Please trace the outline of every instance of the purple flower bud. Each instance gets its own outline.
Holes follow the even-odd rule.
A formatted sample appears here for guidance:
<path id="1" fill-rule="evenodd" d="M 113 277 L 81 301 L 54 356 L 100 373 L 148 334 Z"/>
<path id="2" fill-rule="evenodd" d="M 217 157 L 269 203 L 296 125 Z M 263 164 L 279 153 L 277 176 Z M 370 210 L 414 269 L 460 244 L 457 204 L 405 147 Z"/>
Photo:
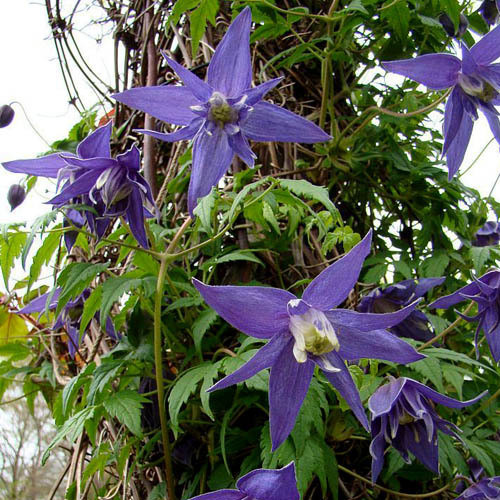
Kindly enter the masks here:
<path id="1" fill-rule="evenodd" d="M 0 108 L 0 128 L 2 128 L 8 126 L 12 121 L 14 117 L 15 113 L 12 107 L 8 105 L 2 105 Z"/>
<path id="2" fill-rule="evenodd" d="M 469 24 L 467 18 L 462 14 L 460 13 L 458 30 L 456 30 L 453 22 L 447 13 L 443 12 L 439 15 L 438 19 L 448 36 L 457 38 L 461 38 L 467 29 Z"/>
<path id="3" fill-rule="evenodd" d="M 18 184 L 14 184 L 10 186 L 7 196 L 7 200 L 11 207 L 11 211 L 21 204 L 22 204 L 26 196 L 26 192 L 22 186 Z"/>
<path id="4" fill-rule="evenodd" d="M 500 223 L 493 221 L 487 221 L 475 234 L 475 239 L 471 242 L 472 246 L 481 247 L 493 245 L 496 245 L 500 243 Z"/>
<path id="5" fill-rule="evenodd" d="M 499 15 L 500 2 L 497 0 L 484 0 L 482 4 L 479 9 L 480 14 L 488 25 L 493 25 L 497 23 Z"/>

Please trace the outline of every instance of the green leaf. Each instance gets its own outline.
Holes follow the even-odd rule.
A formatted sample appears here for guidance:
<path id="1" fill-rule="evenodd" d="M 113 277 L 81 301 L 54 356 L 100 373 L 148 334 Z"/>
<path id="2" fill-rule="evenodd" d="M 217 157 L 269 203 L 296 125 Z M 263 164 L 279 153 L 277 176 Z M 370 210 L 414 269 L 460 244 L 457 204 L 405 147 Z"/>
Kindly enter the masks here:
<path id="1" fill-rule="evenodd" d="M 177 437 L 180 430 L 178 419 L 179 413 L 182 405 L 187 402 L 191 394 L 195 392 L 199 382 L 205 377 L 208 363 L 204 363 L 184 373 L 176 382 L 168 398 L 169 406 L 169 411 L 172 429 L 176 437 Z"/>
<path id="2" fill-rule="evenodd" d="M 481 273 L 482 269 L 484 265 L 488 260 L 490 256 L 490 249 L 487 247 L 474 247 L 474 246 L 469 249 L 470 256 L 474 265 L 474 269 L 477 273 Z"/>
<path id="3" fill-rule="evenodd" d="M 83 292 L 100 273 L 104 271 L 109 267 L 109 263 L 101 263 L 97 264 L 85 262 L 76 262 L 70 264 L 62 270 L 57 281 L 58 285 L 62 288 L 58 301 L 56 311 L 56 317 L 65 305 L 72 299 Z"/>
<path id="4" fill-rule="evenodd" d="M 205 232 L 209 235 L 213 235 L 212 224 L 212 220 L 211 215 L 215 205 L 216 192 L 214 188 L 212 188 L 211 192 L 207 195 L 202 198 L 197 205 L 194 210 L 194 214 L 199 218 L 201 226 Z"/>
<path id="5" fill-rule="evenodd" d="M 142 404 L 149 401 L 147 398 L 136 392 L 131 390 L 125 390 L 112 394 L 104 400 L 103 404 L 106 410 L 111 416 L 116 418 L 130 430 L 134 434 L 137 436 L 142 436 L 141 421 L 141 412 Z"/>
<path id="6" fill-rule="evenodd" d="M 82 371 L 76 376 L 71 379 L 68 384 L 66 384 L 62 392 L 62 416 L 66 416 L 69 408 L 73 405 L 74 399 L 78 391 L 86 382 L 87 377 L 95 370 L 95 363 L 92 362 Z"/>
<path id="7" fill-rule="evenodd" d="M 64 423 L 55 436 L 42 456 L 42 467 L 50 455 L 50 451 L 61 441 L 66 438 L 72 444 L 81 433 L 82 433 L 86 420 L 90 419 L 94 416 L 95 406 L 88 406 L 74 415 Z"/>
<path id="8" fill-rule="evenodd" d="M 120 299 L 123 295 L 133 289 L 139 288 L 142 284 L 142 279 L 138 278 L 132 278 L 124 276 L 107 279 L 102 286 L 102 293 L 100 317 L 100 321 L 101 325 L 104 325 L 107 317 L 114 303 Z"/>
<path id="9" fill-rule="evenodd" d="M 88 298 L 84 303 L 82 315 L 80 321 L 80 336 L 81 338 L 91 320 L 93 319 L 99 309 L 101 305 L 102 293 L 102 286 L 100 285 L 93 290 Z"/>
<path id="10" fill-rule="evenodd" d="M 33 284 L 38 278 L 43 266 L 48 264 L 54 253 L 59 246 L 61 234 L 57 232 L 49 232 L 43 239 L 40 247 L 33 258 L 33 261 L 29 269 L 28 292 Z"/>
<path id="11" fill-rule="evenodd" d="M 219 9 L 218 0 L 201 0 L 199 7 L 190 14 L 190 27 L 192 42 L 191 41 L 192 49 L 192 55 L 194 59 L 197 53 L 200 41 L 205 31 L 207 20 L 207 18 L 214 27 L 215 25 L 215 18 Z"/>
<path id="12" fill-rule="evenodd" d="M 184 308 L 195 307 L 203 304 L 204 300 L 200 297 L 182 297 L 175 300 L 167 307 L 166 311 L 169 312 L 175 310 Z"/>
<path id="13" fill-rule="evenodd" d="M 126 362 L 126 360 L 120 359 L 116 360 L 112 359 L 108 359 L 95 369 L 87 397 L 87 402 L 90 404 L 94 404 L 95 396 L 104 389 L 107 384 L 115 378 L 121 368 Z"/>
<path id="14" fill-rule="evenodd" d="M 192 333 L 197 353 L 201 358 L 201 345 L 203 337 L 212 324 L 218 317 L 217 313 L 212 309 L 206 309 L 199 314 L 197 318 L 193 323 L 192 328 Z"/>
<path id="15" fill-rule="evenodd" d="M 442 380 L 443 376 L 441 368 L 438 360 L 430 357 L 422 359 L 409 365 L 409 368 L 416 371 L 432 382 L 439 392 L 444 393 L 444 388 Z"/>
<path id="16" fill-rule="evenodd" d="M 43 215 L 35 219 L 31 227 L 31 230 L 23 249 L 21 258 L 23 269 L 25 269 L 26 262 L 29 251 L 32 245 L 36 234 L 39 232 L 42 237 L 44 232 L 44 231 L 47 226 L 52 222 L 54 222 L 57 216 L 57 212 L 58 211 L 54 210 Z M 58 239 L 59 239 L 62 233 L 57 232 L 53 233 L 49 233 L 48 238 L 51 234 L 55 234 Z"/>
<path id="17" fill-rule="evenodd" d="M 437 251 L 432 256 L 425 259 L 420 266 L 421 270 L 421 277 L 436 277 L 443 276 L 448 265 L 450 261 L 449 256 L 443 251 Z"/>
<path id="18" fill-rule="evenodd" d="M 254 255 L 255 249 L 250 249 L 240 250 L 242 249 L 233 251 L 221 256 L 217 256 L 207 260 L 200 267 L 201 270 L 209 270 L 212 266 L 227 262 L 240 261 L 248 261 L 257 263 L 264 266 L 264 264 L 261 259 Z"/>
<path id="19" fill-rule="evenodd" d="M 408 36 L 409 30 L 409 23 L 411 16 L 407 1 L 403 0 L 395 2 L 394 0 L 387 0 L 381 8 L 381 18 L 386 20 L 393 29 L 400 41 L 405 42 Z"/>
<path id="20" fill-rule="evenodd" d="M 332 215 L 334 219 L 339 225 L 343 225 L 342 219 L 338 210 L 330 199 L 328 191 L 324 186 L 316 186 L 305 180 L 279 179 L 279 184 L 283 187 L 290 190 L 291 192 L 300 197 L 314 200 L 323 204 Z"/>
<path id="21" fill-rule="evenodd" d="M 479 442 L 474 442 L 471 440 L 463 438 L 463 440 L 473 456 L 479 461 L 484 468 L 488 477 L 495 476 L 495 467 L 492 460 L 489 455 L 482 446 Z"/>
<path id="22" fill-rule="evenodd" d="M 181 16 L 186 12 L 194 8 L 199 4 L 201 0 L 177 0 L 174 5 L 171 16 L 168 18 L 167 23 L 168 25 L 171 21 L 175 26 L 179 21 Z"/>
<path id="23" fill-rule="evenodd" d="M 11 271 L 14 266 L 14 261 L 21 253 L 27 237 L 25 233 L 8 233 L 5 238 L 0 238 L 0 265 L 4 280 L 5 286 L 9 291 L 9 287 L 8 283 Z"/>

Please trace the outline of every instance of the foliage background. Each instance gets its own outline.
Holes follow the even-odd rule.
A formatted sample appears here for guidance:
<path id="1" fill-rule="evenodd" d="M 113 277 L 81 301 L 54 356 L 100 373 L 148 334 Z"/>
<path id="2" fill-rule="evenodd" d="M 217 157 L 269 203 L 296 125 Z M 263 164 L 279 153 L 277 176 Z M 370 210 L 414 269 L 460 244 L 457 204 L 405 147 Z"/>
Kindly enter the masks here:
<path id="1" fill-rule="evenodd" d="M 236 478 L 254 468 L 283 466 L 295 459 L 303 499 L 374 498 L 387 494 L 345 471 L 367 478 L 370 466 L 369 439 L 336 391 L 319 375 L 313 383 L 290 438 L 273 455 L 269 449 L 266 372 L 238 386 L 207 396 L 205 388 L 249 359 L 260 344 L 234 330 L 205 305 L 190 283 L 192 276 L 212 284 L 260 284 L 283 287 L 300 294 L 307 282 L 351 247 L 373 226 L 375 233 L 373 251 L 346 306 L 355 307 L 360 297 L 377 285 L 412 278 L 447 276 L 446 281 L 427 301 L 457 289 L 496 264 L 499 249 L 471 247 L 474 232 L 489 218 L 498 214 L 499 204 L 462 184 L 458 178 L 449 183 L 440 159 L 442 139 L 439 126 L 441 106 L 430 115 L 417 111 L 438 101 L 441 94 L 428 92 L 412 82 L 387 78 L 379 62 L 452 49 L 452 42 L 435 19 L 445 10 L 456 24 L 462 11 L 477 34 L 488 30 L 477 11 L 480 3 L 451 0 L 397 1 L 261 1 L 219 2 L 212 0 L 89 2 L 101 14 L 91 22 L 107 24 L 116 44 L 115 82 L 106 82 L 76 48 L 72 34 L 73 18 L 89 14 L 79 2 L 47 1 L 47 11 L 71 100 L 83 116 L 66 138 L 51 145 L 53 150 L 72 150 L 102 119 L 115 118 L 114 153 L 124 152 L 131 143 L 143 139 L 132 131 L 144 125 L 144 115 L 114 104 L 108 94 L 131 87 L 176 81 L 159 56 L 159 49 L 171 51 L 178 60 L 202 77 L 211 53 L 234 15 L 249 4 L 256 25 L 251 38 L 255 83 L 283 75 L 284 81 L 269 99 L 317 122 L 334 136 L 330 144 L 313 146 L 255 143 L 259 166 L 251 171 L 234 161 L 231 175 L 199 205 L 198 216 L 178 240 L 176 251 L 182 253 L 169 268 L 162 307 L 163 375 L 167 396 L 178 497 L 182 498 L 233 485 Z M 0 264 L 7 292 L 2 298 L 0 313 L 0 395 L 14 380 L 21 381 L 28 401 L 40 392 L 51 411 L 58 430 L 48 452 L 64 444 L 67 454 L 66 498 L 164 498 L 164 476 L 152 347 L 154 298 L 159 264 L 144 252 L 129 249 L 134 241 L 119 224 L 100 244 L 81 235 L 70 256 L 61 244 L 62 216 L 50 211 L 29 228 L 17 223 L 2 226 Z M 476 362 L 472 343 L 474 327 L 462 321 L 436 346 L 425 347 L 426 360 L 405 367 L 367 360 L 350 367 L 365 402 L 388 374 L 412 377 L 454 397 L 468 400 L 486 388 L 494 395 L 498 388 L 498 370 L 484 344 Z M 479 411 L 475 406 L 462 412 L 439 411 L 463 430 L 463 443 L 440 436 L 441 476 L 437 478 L 419 464 L 405 465 L 396 453 L 390 452 L 380 482 L 389 489 L 411 493 L 428 492 L 447 484 L 457 474 L 470 475 L 464 459 L 474 455 L 491 475 L 499 474 L 498 405 L 495 399 Z M 155 186 L 162 218 L 149 224 L 155 250 L 163 251 L 186 220 L 186 195 L 191 154 L 185 143 L 148 143 L 143 149 L 145 172 Z M 76 360 L 69 358 L 63 332 L 49 332 L 52 315 L 21 319 L 12 313 L 48 287 L 38 281 L 49 270 L 68 299 L 89 285 L 94 290 L 83 311 L 86 336 Z M 91 110 L 83 109 L 64 60 L 76 59 L 101 101 Z M 102 319 L 110 314 L 123 337 L 117 345 L 105 338 L 93 316 L 99 310 Z M 453 310 L 429 314 L 438 335 L 457 318 Z M 22 279 L 14 279 L 13 267 L 22 264 Z M 454 498 L 452 485 L 442 498 Z"/>

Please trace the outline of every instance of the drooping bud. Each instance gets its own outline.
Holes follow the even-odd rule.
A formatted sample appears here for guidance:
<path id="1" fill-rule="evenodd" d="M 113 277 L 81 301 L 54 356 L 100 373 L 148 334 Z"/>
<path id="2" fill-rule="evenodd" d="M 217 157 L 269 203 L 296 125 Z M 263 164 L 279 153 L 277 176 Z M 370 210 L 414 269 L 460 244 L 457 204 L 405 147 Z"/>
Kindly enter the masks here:
<path id="1" fill-rule="evenodd" d="M 480 14 L 488 25 L 493 25 L 497 23 L 499 16 L 499 4 L 498 0 L 484 0 L 482 4 L 479 9 Z"/>
<path id="2" fill-rule="evenodd" d="M 12 121 L 14 117 L 15 113 L 12 107 L 8 105 L 2 105 L 0 108 L 0 128 L 3 128 L 9 125 Z"/>
<path id="3" fill-rule="evenodd" d="M 10 186 L 7 196 L 7 200 L 11 207 L 11 211 L 21 204 L 22 204 L 26 196 L 25 189 L 20 184 L 14 184 Z"/>
<path id="4" fill-rule="evenodd" d="M 456 38 L 461 38 L 467 30 L 469 24 L 467 19 L 465 15 L 460 14 L 459 21 L 459 25 L 457 30 L 456 30 L 453 22 L 447 13 L 443 12 L 439 15 L 438 19 L 448 36 Z"/>

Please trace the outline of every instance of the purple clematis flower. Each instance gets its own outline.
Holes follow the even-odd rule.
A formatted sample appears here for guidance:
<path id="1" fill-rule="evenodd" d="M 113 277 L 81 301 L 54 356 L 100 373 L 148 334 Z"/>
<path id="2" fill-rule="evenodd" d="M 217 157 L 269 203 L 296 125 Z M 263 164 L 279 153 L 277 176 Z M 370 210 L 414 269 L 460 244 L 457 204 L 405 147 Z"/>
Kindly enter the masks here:
<path id="1" fill-rule="evenodd" d="M 249 41 L 251 22 L 251 10 L 247 6 L 235 19 L 219 44 L 209 64 L 206 82 L 179 64 L 163 54 L 168 64 L 184 82 L 184 86 L 171 85 L 134 88 L 111 97 L 133 108 L 146 112 L 162 121 L 185 127 L 171 133 L 163 133 L 147 130 L 139 131 L 167 142 L 194 139 L 192 169 L 188 193 L 188 209 L 192 215 L 198 199 L 208 194 L 227 171 L 235 154 L 251 168 L 254 164 L 255 157 L 247 140 L 313 143 L 326 141 L 332 138 L 311 122 L 291 112 L 262 100 L 264 95 L 281 81 L 279 77 L 251 89 L 252 71 Z"/>
<path id="2" fill-rule="evenodd" d="M 387 287 L 385 289 L 377 288 L 361 299 L 357 307 L 358 311 L 364 313 L 384 313 L 393 312 L 408 305 L 425 294 L 434 287 L 441 284 L 446 279 L 444 278 L 425 278 L 418 281 L 408 279 Z M 401 337 L 406 337 L 421 341 L 425 341 L 430 340 L 433 336 L 429 321 L 424 313 L 418 310 L 414 310 L 401 322 L 389 329 L 389 331 Z"/>
<path id="3" fill-rule="evenodd" d="M 140 153 L 135 145 L 126 152 L 112 159 L 109 145 L 112 123 L 108 124 L 97 129 L 78 145 L 76 155 L 69 153 L 57 153 L 34 159 L 14 161 L 3 163 L 4 168 L 12 172 L 40 176 L 58 178 L 59 183 L 63 183 L 60 193 L 48 202 L 59 207 L 72 203 L 88 205 L 93 209 L 84 212 L 88 227 L 101 238 L 114 217 L 123 215 L 127 220 L 133 234 L 140 245 L 147 248 L 148 243 L 144 226 L 144 218 L 151 215 L 143 206 L 146 199 L 154 206 L 154 202 L 149 185 L 139 173 L 140 165 Z M 78 226 L 80 221 L 75 213 L 70 211 L 68 217 Z"/>
<path id="4" fill-rule="evenodd" d="M 316 364 L 347 402 L 362 425 L 368 429 L 368 423 L 358 391 L 344 361 L 354 361 L 363 358 L 373 358 L 406 364 L 424 358 L 413 347 L 385 330 L 405 319 L 416 307 L 418 300 L 401 310 L 385 314 L 361 313 L 344 309 L 332 309 L 344 301 L 356 283 L 364 261 L 370 250 L 371 230 L 365 238 L 343 257 L 328 267 L 309 284 L 300 300 L 289 291 L 268 287 L 228 286 L 208 286 L 194 279 L 195 286 L 209 305 L 221 316 L 236 328 L 251 336 L 262 339 L 271 339 L 246 364 L 214 385 L 209 391 L 222 389 L 250 378 L 263 369 L 271 368 L 269 387 L 270 428 L 273 451 L 285 440 L 293 428 L 298 413 L 308 390 Z"/>
<path id="5" fill-rule="evenodd" d="M 495 361 L 499 363 L 500 357 L 500 270 L 494 270 L 487 273 L 478 279 L 447 296 L 440 298 L 429 305 L 429 308 L 433 308 L 446 309 L 458 303 L 469 299 L 478 303 L 478 313 L 473 317 L 468 317 L 459 313 L 461 317 L 468 321 L 479 321 L 475 334 L 476 355 L 479 359 L 478 338 L 481 328 L 484 332 L 492 355 Z"/>
<path id="6" fill-rule="evenodd" d="M 384 453 L 387 446 L 392 445 L 401 455 L 405 461 L 409 463 L 408 451 L 410 452 L 429 469 L 438 474 L 438 454 L 437 429 L 446 434 L 457 437 L 456 431 L 461 432 L 455 425 L 439 417 L 434 407 L 433 402 L 452 408 L 463 408 L 475 403 L 487 393 L 487 390 L 472 400 L 462 402 L 441 394 L 414 380 L 404 377 L 396 379 L 390 376 L 390 382 L 382 386 L 370 397 L 368 405 L 372 415 L 371 424 L 372 441 L 369 450 L 372 457 L 372 481 L 376 482 L 384 464 Z"/>
<path id="7" fill-rule="evenodd" d="M 472 246 L 481 247 L 493 245 L 496 245 L 500 243 L 500 223 L 493 221 L 488 221 L 475 233 L 475 238 L 472 242 Z"/>
<path id="8" fill-rule="evenodd" d="M 68 335 L 68 352 L 73 359 L 81 341 L 79 332 L 80 328 L 80 322 L 84 303 L 90 295 L 91 291 L 87 289 L 65 305 L 61 311 L 52 327 L 54 331 L 61 329 L 65 329 Z M 43 313 L 46 309 L 53 310 L 57 309 L 58 300 L 63 288 L 56 288 L 53 293 L 49 292 L 44 294 L 33 300 L 18 312 L 18 314 L 31 314 L 37 312 Z M 113 323 L 109 317 L 106 319 L 106 331 L 109 336 L 115 340 L 119 337 L 115 331 Z M 95 317 L 97 320 L 97 313 Z"/>
<path id="9" fill-rule="evenodd" d="M 236 484 L 237 490 L 226 489 L 200 495 L 193 498 L 190 500 L 299 500 L 300 498 L 296 483 L 295 465 L 293 461 L 290 464 L 279 470 L 263 469 L 258 469 L 250 472 L 238 480 Z"/>
<path id="10" fill-rule="evenodd" d="M 454 500 L 496 500 L 500 499 L 500 476 L 496 476 L 491 478 L 484 478 L 469 487 L 458 497 Z"/>
<path id="11" fill-rule="evenodd" d="M 500 13 L 500 0 L 484 0 L 481 5 L 479 9 L 478 9 L 481 15 L 487 24 L 491 26 L 497 23 Z"/>
<path id="12" fill-rule="evenodd" d="M 478 108 L 485 115 L 495 139 L 500 143 L 500 124 L 495 106 L 500 105 L 500 65 L 491 63 L 500 57 L 500 25 L 486 35 L 470 49 L 461 41 L 462 60 L 450 54 L 427 54 L 413 59 L 382 62 L 383 69 L 405 76 L 425 85 L 430 89 L 441 90 L 452 87 L 452 91 L 446 103 L 444 121 L 444 136 L 443 155 L 446 155 L 450 181 L 458 170 L 463 160 L 470 138 L 474 120 L 478 118 Z"/>

